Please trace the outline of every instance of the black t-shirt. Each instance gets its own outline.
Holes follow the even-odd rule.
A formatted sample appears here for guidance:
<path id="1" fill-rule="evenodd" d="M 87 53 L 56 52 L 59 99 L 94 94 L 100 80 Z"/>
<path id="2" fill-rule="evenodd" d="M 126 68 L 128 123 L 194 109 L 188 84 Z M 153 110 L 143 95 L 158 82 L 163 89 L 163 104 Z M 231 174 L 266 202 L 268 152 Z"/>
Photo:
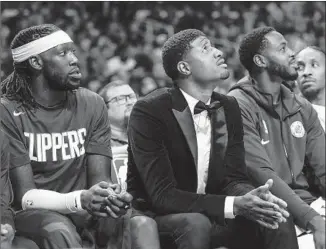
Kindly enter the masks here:
<path id="1" fill-rule="evenodd" d="M 64 193 L 87 188 L 86 175 L 86 157 L 87 153 L 107 156 L 112 158 L 110 143 L 110 125 L 106 107 L 102 98 L 95 93 L 83 88 L 80 88 L 72 92 L 68 92 L 66 101 L 60 106 L 53 108 L 40 107 L 32 111 L 26 111 L 20 103 L 3 98 L 1 100 L 1 108 L 2 124 L 5 130 L 9 135 L 11 158 L 11 167 L 19 167 L 30 163 L 34 174 L 34 180 L 37 188 L 42 189 L 46 189 Z"/>

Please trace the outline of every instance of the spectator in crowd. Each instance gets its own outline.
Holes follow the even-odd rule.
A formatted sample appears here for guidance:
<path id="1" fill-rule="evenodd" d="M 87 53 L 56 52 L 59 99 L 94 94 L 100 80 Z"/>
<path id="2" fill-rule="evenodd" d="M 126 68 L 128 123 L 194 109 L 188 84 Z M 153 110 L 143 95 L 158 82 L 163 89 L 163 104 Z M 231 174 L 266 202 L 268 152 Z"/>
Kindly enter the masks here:
<path id="1" fill-rule="evenodd" d="M 13 199 L 12 192 L 12 188 L 9 177 L 9 156 L 8 152 L 9 142 L 1 128 L 0 131 L 0 147 L 1 159 L 0 157 L 1 173 L 0 186 L 1 194 L 0 198 L 1 204 L 0 210 L 1 224 L 1 237 L 0 248 L 5 249 L 38 249 L 37 245 L 32 241 L 21 236 L 15 235 L 14 212 L 10 206 Z"/>
<path id="2" fill-rule="evenodd" d="M 121 80 L 117 80 L 109 83 L 100 90 L 99 94 L 103 99 L 107 107 L 107 110 L 110 122 L 111 134 L 111 143 L 113 158 L 113 166 L 115 157 L 120 159 L 124 162 L 116 166 L 117 175 L 121 177 L 115 181 L 125 181 L 127 166 L 126 162 L 128 158 L 127 149 L 128 143 L 127 132 L 127 128 L 131 110 L 133 106 L 137 101 L 137 97 L 135 93 L 130 86 Z"/>
<path id="3" fill-rule="evenodd" d="M 272 195 L 269 190 L 273 183 L 269 180 L 261 187 L 254 189 L 247 178 L 244 161 L 244 150 L 242 139 L 243 134 L 240 110 L 235 99 L 213 92 L 219 81 L 227 78 L 229 73 L 221 51 L 213 47 L 205 34 L 198 30 L 188 29 L 177 33 L 168 39 L 162 50 L 163 65 L 166 73 L 174 81 L 175 87 L 158 90 L 137 101 L 131 113 L 128 130 L 129 146 L 128 174 L 127 175 L 128 189 L 134 198 L 133 208 L 155 219 L 160 233 L 170 235 L 178 248 L 186 249 L 211 249 L 211 234 L 212 224 L 226 225 L 232 236 L 223 237 L 225 241 L 215 241 L 214 246 L 229 246 L 233 248 L 243 248 L 243 244 L 250 248 L 297 248 L 297 242 L 293 223 L 285 210 L 286 203 Z"/>
<path id="4" fill-rule="evenodd" d="M 131 73 L 129 81 L 129 85 L 138 93 L 140 97 L 144 96 L 158 88 L 158 86 L 155 80 L 153 73 L 153 60 L 147 54 L 143 53 L 137 53 L 135 56 L 135 61 L 136 63 L 134 68 Z"/>
<path id="5" fill-rule="evenodd" d="M 298 71 L 299 75 L 297 80 L 301 91 L 303 96 L 307 98 L 317 112 L 319 119 L 324 130 L 325 130 L 325 52 L 321 48 L 313 46 L 309 46 L 300 51 L 297 55 Z"/>
<path id="6" fill-rule="evenodd" d="M 127 73 L 134 68 L 136 62 L 135 61 L 130 54 L 130 46 L 127 44 L 122 44 L 122 45 L 118 47 L 116 51 L 115 56 L 109 59 L 106 63 L 106 69 L 104 70 L 105 74 L 106 77 L 110 76 L 116 73 L 122 73 L 126 74 Z"/>
<path id="7" fill-rule="evenodd" d="M 27 28 L 19 32 L 12 41 L 11 46 L 15 71 L 2 82 L 1 89 L 4 96 L 1 100 L 1 123 L 10 141 L 10 155 L 12 183 L 15 195 L 16 208 L 24 210 L 16 214 L 16 228 L 19 233 L 34 240 L 40 248 L 93 248 L 117 242 L 117 248 L 129 248 L 128 241 L 123 241 L 124 236 L 116 237 L 110 236 L 110 229 L 121 221 L 120 217 L 125 214 L 133 196 L 122 190 L 120 186 L 111 182 L 110 175 L 111 157 L 109 120 L 105 105 L 100 96 L 86 89 L 79 88 L 82 75 L 79 70 L 79 64 L 71 38 L 56 26 L 51 24 L 45 24 Z"/>
<path id="8" fill-rule="evenodd" d="M 312 230 L 316 248 L 325 248 L 325 222 L 320 214 L 325 214 L 325 202 L 320 199 L 316 202 L 317 197 L 308 189 L 309 185 L 305 176 L 302 171 L 305 164 L 314 170 L 320 190 L 319 196 L 325 197 L 325 136 L 316 112 L 308 101 L 292 93 L 282 82 L 294 80 L 299 76 L 296 70 L 295 54 L 288 46 L 284 36 L 271 27 L 263 27 L 254 30 L 246 35 L 240 44 L 239 53 L 240 61 L 250 74 L 238 82 L 231 90 L 229 95 L 236 97 L 241 109 L 244 131 L 245 156 L 248 173 L 255 185 L 259 185 L 271 178 L 274 182 L 271 192 L 287 202 L 289 212 L 294 218 L 295 223 L 303 230 Z M 299 246 L 306 249 L 311 247 Z M 314 210 L 315 205 L 319 206 Z M 311 237 L 311 246 L 313 242 Z"/>
<path id="9" fill-rule="evenodd" d="M 137 100 L 137 96 L 130 86 L 121 80 L 117 80 L 109 83 L 103 87 L 99 94 L 104 100 L 107 106 L 110 123 L 111 131 L 112 132 L 111 136 L 112 156 L 113 156 L 112 165 L 113 173 L 111 169 L 112 180 L 122 184 L 126 183 L 128 155 L 127 149 L 128 145 L 127 128 L 131 111 L 133 106 Z M 158 232 L 157 231 L 156 222 L 152 219 L 148 217 L 139 215 L 135 212 L 133 212 L 130 224 L 132 243 L 132 248 L 147 249 L 155 249 L 159 248 Z"/>

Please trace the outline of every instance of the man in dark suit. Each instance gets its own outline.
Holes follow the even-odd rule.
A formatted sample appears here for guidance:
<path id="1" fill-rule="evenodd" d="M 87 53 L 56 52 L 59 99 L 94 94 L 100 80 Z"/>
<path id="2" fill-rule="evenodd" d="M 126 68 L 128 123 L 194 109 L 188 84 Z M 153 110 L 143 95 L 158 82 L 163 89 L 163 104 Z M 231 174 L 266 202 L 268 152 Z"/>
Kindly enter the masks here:
<path id="1" fill-rule="evenodd" d="M 264 186 L 254 189 L 247 178 L 244 160 L 243 131 L 240 111 L 236 99 L 213 92 L 219 81 L 227 78 L 229 74 L 221 51 L 211 46 L 210 40 L 199 30 L 184 30 L 172 36 L 164 45 L 162 51 L 163 65 L 167 74 L 174 82 L 174 88 L 157 90 L 136 103 L 130 116 L 128 137 L 129 141 L 128 176 L 127 174 L 128 190 L 134 197 L 133 207 L 141 213 L 155 219 L 160 234 L 167 234 L 172 238 L 178 249 L 207 249 L 213 246 L 227 246 L 231 248 L 288 249 L 298 248 L 293 222 L 286 210 L 286 203 L 268 192 L 273 183 L 270 179 Z M 226 227 L 226 236 L 211 236 L 215 224 Z"/>

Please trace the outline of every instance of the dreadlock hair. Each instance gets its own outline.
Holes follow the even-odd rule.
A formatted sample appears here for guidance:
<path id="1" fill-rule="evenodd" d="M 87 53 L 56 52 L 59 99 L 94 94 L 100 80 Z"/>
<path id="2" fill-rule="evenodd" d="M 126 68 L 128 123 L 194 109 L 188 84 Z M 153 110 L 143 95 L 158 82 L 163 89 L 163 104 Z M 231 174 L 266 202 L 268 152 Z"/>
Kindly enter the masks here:
<path id="1" fill-rule="evenodd" d="M 255 64 L 253 60 L 254 55 L 261 52 L 267 47 L 268 41 L 265 36 L 267 34 L 273 31 L 277 31 L 272 27 L 261 27 L 253 30 L 250 33 L 246 34 L 240 43 L 239 50 L 238 50 L 240 62 L 248 71 L 251 74 L 255 68 Z"/>
<path id="2" fill-rule="evenodd" d="M 28 111 L 37 107 L 35 100 L 32 95 L 31 87 L 32 73 L 28 60 L 26 60 L 22 62 L 13 62 L 14 71 L 4 80 L 1 83 L 1 91 L 3 96 L 11 100 L 14 100 L 22 104 Z M 14 49 L 35 40 L 48 35 L 56 31 L 60 30 L 58 27 L 52 24 L 41 24 L 43 25 L 34 26 L 21 30 L 14 38 L 11 43 L 10 48 Z"/>
<path id="3" fill-rule="evenodd" d="M 176 80 L 179 76 L 179 72 L 177 68 L 177 64 L 184 59 L 184 57 L 190 49 L 190 43 L 198 37 L 206 35 L 202 32 L 195 29 L 187 29 L 179 32 L 175 34 L 167 40 L 164 44 L 162 48 L 162 54 L 163 66 L 166 73 L 172 80 Z"/>

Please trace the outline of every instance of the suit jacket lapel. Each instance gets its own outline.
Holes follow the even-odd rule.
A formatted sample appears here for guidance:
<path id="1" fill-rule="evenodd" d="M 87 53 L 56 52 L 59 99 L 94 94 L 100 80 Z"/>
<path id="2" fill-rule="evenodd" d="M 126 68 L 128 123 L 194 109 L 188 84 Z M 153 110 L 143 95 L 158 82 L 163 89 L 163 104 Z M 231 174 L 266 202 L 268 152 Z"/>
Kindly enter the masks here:
<path id="1" fill-rule="evenodd" d="M 212 102 L 215 101 L 220 101 L 221 105 L 221 107 L 214 111 L 211 116 L 212 130 L 212 144 L 213 152 L 216 153 L 220 154 L 220 159 L 224 159 L 225 153 L 227 147 L 228 139 L 228 135 L 226 118 L 225 113 L 225 103 L 226 99 L 224 96 L 214 92 L 212 96 Z"/>
<path id="2" fill-rule="evenodd" d="M 175 117 L 177 121 L 180 126 L 189 147 L 194 160 L 194 162 L 197 168 L 197 154 L 198 156 L 197 147 L 197 140 L 192 116 L 188 105 L 183 95 L 179 89 L 179 88 L 175 87 L 171 89 L 172 105 L 172 110 Z"/>
<path id="3" fill-rule="evenodd" d="M 212 138 L 210 158 L 208 178 L 207 181 L 207 188 L 210 188 L 216 186 L 216 177 L 218 174 L 219 179 L 223 179 L 223 174 L 225 154 L 227 148 L 228 140 L 228 133 L 226 120 L 225 113 L 225 108 L 224 106 L 226 98 L 224 96 L 214 92 L 212 96 L 212 101 L 220 101 L 221 106 L 211 114 L 211 120 Z"/>

